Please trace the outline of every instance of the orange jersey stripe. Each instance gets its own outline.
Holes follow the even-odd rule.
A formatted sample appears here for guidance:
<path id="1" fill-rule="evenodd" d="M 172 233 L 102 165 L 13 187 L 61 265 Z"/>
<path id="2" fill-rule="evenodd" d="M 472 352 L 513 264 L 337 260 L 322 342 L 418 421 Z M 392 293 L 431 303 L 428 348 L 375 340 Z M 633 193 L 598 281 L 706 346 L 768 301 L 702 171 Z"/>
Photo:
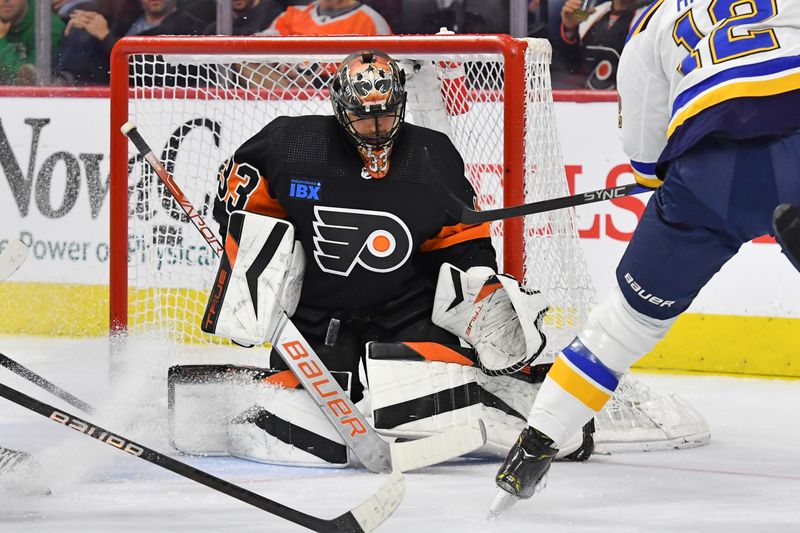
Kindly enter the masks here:
<path id="1" fill-rule="evenodd" d="M 473 366 L 473 362 L 468 358 L 461 354 L 441 344 L 433 342 L 404 342 L 404 344 L 418 353 L 428 361 L 432 361 L 450 363 L 455 363 L 467 366 Z"/>
<path id="2" fill-rule="evenodd" d="M 490 223 L 486 222 L 478 225 L 471 225 L 459 224 L 443 227 L 437 236 L 424 242 L 420 248 L 421 252 L 426 252 L 444 248 L 466 241 L 490 237 Z"/>
<path id="3" fill-rule="evenodd" d="M 259 185 L 250 196 L 244 210 L 270 216 L 277 218 L 285 219 L 289 216 L 276 199 L 272 197 L 269 193 L 265 179 L 261 176 Z"/>
<path id="4" fill-rule="evenodd" d="M 244 205 L 244 210 L 250 212 L 285 219 L 289 216 L 276 199 L 271 196 L 269 192 L 265 177 L 259 175 L 257 184 L 247 196 Z M 246 175 L 242 175 L 238 172 L 239 166 L 237 163 L 233 163 L 231 170 L 228 174 L 226 183 L 227 191 L 223 200 L 226 202 L 231 202 L 235 205 L 241 205 L 242 189 L 247 190 L 248 179 L 254 179 Z M 254 173 L 256 169 L 252 169 Z"/>

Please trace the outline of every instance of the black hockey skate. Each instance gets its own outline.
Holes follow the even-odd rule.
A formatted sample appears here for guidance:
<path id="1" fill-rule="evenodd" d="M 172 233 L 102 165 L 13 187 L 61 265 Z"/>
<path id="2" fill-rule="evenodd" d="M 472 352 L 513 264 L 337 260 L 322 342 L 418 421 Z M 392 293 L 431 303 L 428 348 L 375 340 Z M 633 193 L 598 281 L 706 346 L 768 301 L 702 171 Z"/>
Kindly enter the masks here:
<path id="1" fill-rule="evenodd" d="M 528 426 L 520 435 L 517 441 L 511 449 L 504 463 L 499 470 L 496 476 L 496 483 L 500 489 L 490 509 L 490 517 L 497 517 L 519 499 L 526 499 L 543 489 L 546 483 L 546 476 L 558 450 L 552 446 L 553 441 L 537 430 Z"/>

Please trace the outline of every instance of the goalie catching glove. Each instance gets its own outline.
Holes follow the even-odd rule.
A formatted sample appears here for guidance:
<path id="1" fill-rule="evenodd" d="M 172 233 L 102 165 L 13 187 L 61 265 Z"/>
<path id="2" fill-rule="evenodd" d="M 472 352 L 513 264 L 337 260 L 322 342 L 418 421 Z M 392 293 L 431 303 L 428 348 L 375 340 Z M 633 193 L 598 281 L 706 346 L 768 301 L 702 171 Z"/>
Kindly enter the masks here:
<path id="1" fill-rule="evenodd" d="M 305 267 L 305 260 L 301 243 L 294 240 L 294 228 L 291 223 L 271 217 L 242 211 L 231 213 L 224 252 L 202 321 L 201 327 L 203 331 L 231 339 L 238 344 L 246 346 L 262 344 L 271 338 L 281 313 L 292 316 L 298 304 Z"/>
<path id="2" fill-rule="evenodd" d="M 512 277 L 496 273 L 488 267 L 473 267 L 465 272 L 445 262 L 440 269 L 431 321 L 437 325 L 465 340 L 476 349 L 480 369 L 488 375 L 500 375 L 512 373 L 526 366 L 542 352 L 546 342 L 545 336 L 541 329 L 543 319 L 549 307 L 542 293 L 525 289 Z"/>

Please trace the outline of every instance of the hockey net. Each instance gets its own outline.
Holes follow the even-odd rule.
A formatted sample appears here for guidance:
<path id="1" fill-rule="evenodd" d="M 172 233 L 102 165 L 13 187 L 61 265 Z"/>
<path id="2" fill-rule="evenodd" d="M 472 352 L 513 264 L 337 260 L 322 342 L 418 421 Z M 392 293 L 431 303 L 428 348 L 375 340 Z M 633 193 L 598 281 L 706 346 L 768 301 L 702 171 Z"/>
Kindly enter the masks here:
<path id="1" fill-rule="evenodd" d="M 113 90 L 115 105 L 124 97 L 127 110 L 125 118 L 134 122 L 194 206 L 209 219 L 217 184 L 217 170 L 239 145 L 279 115 L 332 114 L 326 85 L 333 65 L 358 47 L 387 48 L 409 74 L 407 120 L 446 132 L 460 152 L 482 208 L 494 208 L 569 194 L 554 120 L 549 75 L 550 46 L 546 41 L 488 37 L 479 43 L 468 37 L 403 38 L 404 49 L 392 49 L 393 39 L 330 39 L 316 52 L 314 39 L 251 39 L 235 43 L 205 38 L 193 52 L 183 53 L 187 39 L 165 37 L 137 40 L 143 51 L 126 55 L 127 82 L 121 91 Z M 126 221 L 127 262 L 111 269 L 126 269 L 126 308 L 114 301 L 115 325 L 129 330 L 159 328 L 181 343 L 214 343 L 198 326 L 216 268 L 215 256 L 134 148 L 125 148 L 128 171 L 111 186 L 127 185 Z M 578 242 L 573 210 L 563 210 L 492 225 L 492 235 L 504 270 L 522 276 L 526 285 L 545 291 L 555 309 L 548 317 L 548 337 L 553 347 L 568 341 L 582 322 L 593 299 L 591 284 Z M 505 57 L 521 53 L 522 59 L 509 66 Z M 506 109 L 515 106 L 513 124 L 508 124 Z"/>
<path id="2" fill-rule="evenodd" d="M 172 354 L 220 342 L 198 328 L 217 267 L 216 258 L 153 172 L 118 130 L 125 121 L 133 121 L 195 208 L 215 227 L 210 218 L 220 165 L 246 140 L 278 116 L 333 113 L 326 85 L 334 65 L 352 51 L 365 48 L 382 49 L 400 61 L 408 77 L 407 121 L 447 132 L 464 159 L 468 177 L 477 192 L 480 208 L 491 209 L 567 195 L 568 189 L 556 126 L 549 75 L 550 45 L 546 40 L 517 40 L 504 36 L 430 36 L 394 38 L 197 38 L 163 37 L 124 39 L 112 55 L 112 130 L 111 329 L 167 337 Z M 522 278 L 525 285 L 542 291 L 552 304 L 545 325 L 550 350 L 539 361 L 551 362 L 560 347 L 568 344 L 584 321 L 596 298 L 577 235 L 574 210 L 566 209 L 492 224 L 492 235 L 503 270 Z"/>

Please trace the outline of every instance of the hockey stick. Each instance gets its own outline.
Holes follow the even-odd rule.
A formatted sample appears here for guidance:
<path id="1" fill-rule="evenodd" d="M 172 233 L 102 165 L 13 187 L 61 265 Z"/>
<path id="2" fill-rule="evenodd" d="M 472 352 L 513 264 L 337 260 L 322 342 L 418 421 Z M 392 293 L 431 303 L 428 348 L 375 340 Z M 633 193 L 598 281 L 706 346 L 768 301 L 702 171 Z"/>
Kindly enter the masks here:
<path id="1" fill-rule="evenodd" d="M 481 211 L 471 208 L 449 190 L 438 180 L 431 180 L 434 193 L 450 216 L 464 224 L 479 224 L 484 222 L 501 220 L 514 217 L 534 214 L 599 202 L 627 196 L 651 192 L 655 190 L 635 183 L 611 188 L 601 189 L 569 196 L 555 198 L 509 207 Z M 426 147 L 423 158 L 429 158 Z"/>
<path id="2" fill-rule="evenodd" d="M 92 414 L 95 408 L 54 384 L 17 362 L 0 352 L 0 365 L 17 374 L 27 380 L 75 407 L 85 413 Z"/>
<path id="3" fill-rule="evenodd" d="M 773 227 L 776 239 L 780 245 L 784 253 L 796 269 L 800 272 L 800 209 L 789 204 L 782 204 L 777 207 L 773 214 Z"/>
<path id="4" fill-rule="evenodd" d="M 2 252 L 0 252 L 0 281 L 3 281 L 11 276 L 20 267 L 27 257 L 28 249 L 26 245 L 19 240 L 14 239 L 8 241 Z"/>
<path id="5" fill-rule="evenodd" d="M 363 532 L 372 531 L 394 512 L 401 502 L 404 491 L 404 485 L 401 474 L 393 474 L 380 488 L 377 493 L 358 506 L 333 519 L 328 520 L 307 514 L 264 497 L 146 447 L 118 434 L 113 433 L 86 420 L 57 409 L 0 383 L 0 395 L 8 400 L 49 419 L 160 467 L 265 511 L 312 530 L 320 532 Z"/>
<path id="6" fill-rule="evenodd" d="M 353 452 L 368 469 L 374 472 L 404 471 L 439 463 L 475 450 L 486 442 L 486 433 L 482 422 L 461 426 L 446 432 L 411 443 L 388 443 L 379 436 L 341 388 L 313 349 L 287 316 L 283 314 L 276 329 L 272 345 Z M 201 214 L 194 208 L 143 138 L 133 123 L 128 122 L 120 129 L 133 143 L 141 154 L 168 188 L 170 192 L 193 223 L 218 256 L 222 253 L 223 248 L 210 229 Z M 413 448 L 424 453 L 411 454 L 406 451 Z M 393 463 L 393 456 L 399 457 L 398 464 Z"/>

